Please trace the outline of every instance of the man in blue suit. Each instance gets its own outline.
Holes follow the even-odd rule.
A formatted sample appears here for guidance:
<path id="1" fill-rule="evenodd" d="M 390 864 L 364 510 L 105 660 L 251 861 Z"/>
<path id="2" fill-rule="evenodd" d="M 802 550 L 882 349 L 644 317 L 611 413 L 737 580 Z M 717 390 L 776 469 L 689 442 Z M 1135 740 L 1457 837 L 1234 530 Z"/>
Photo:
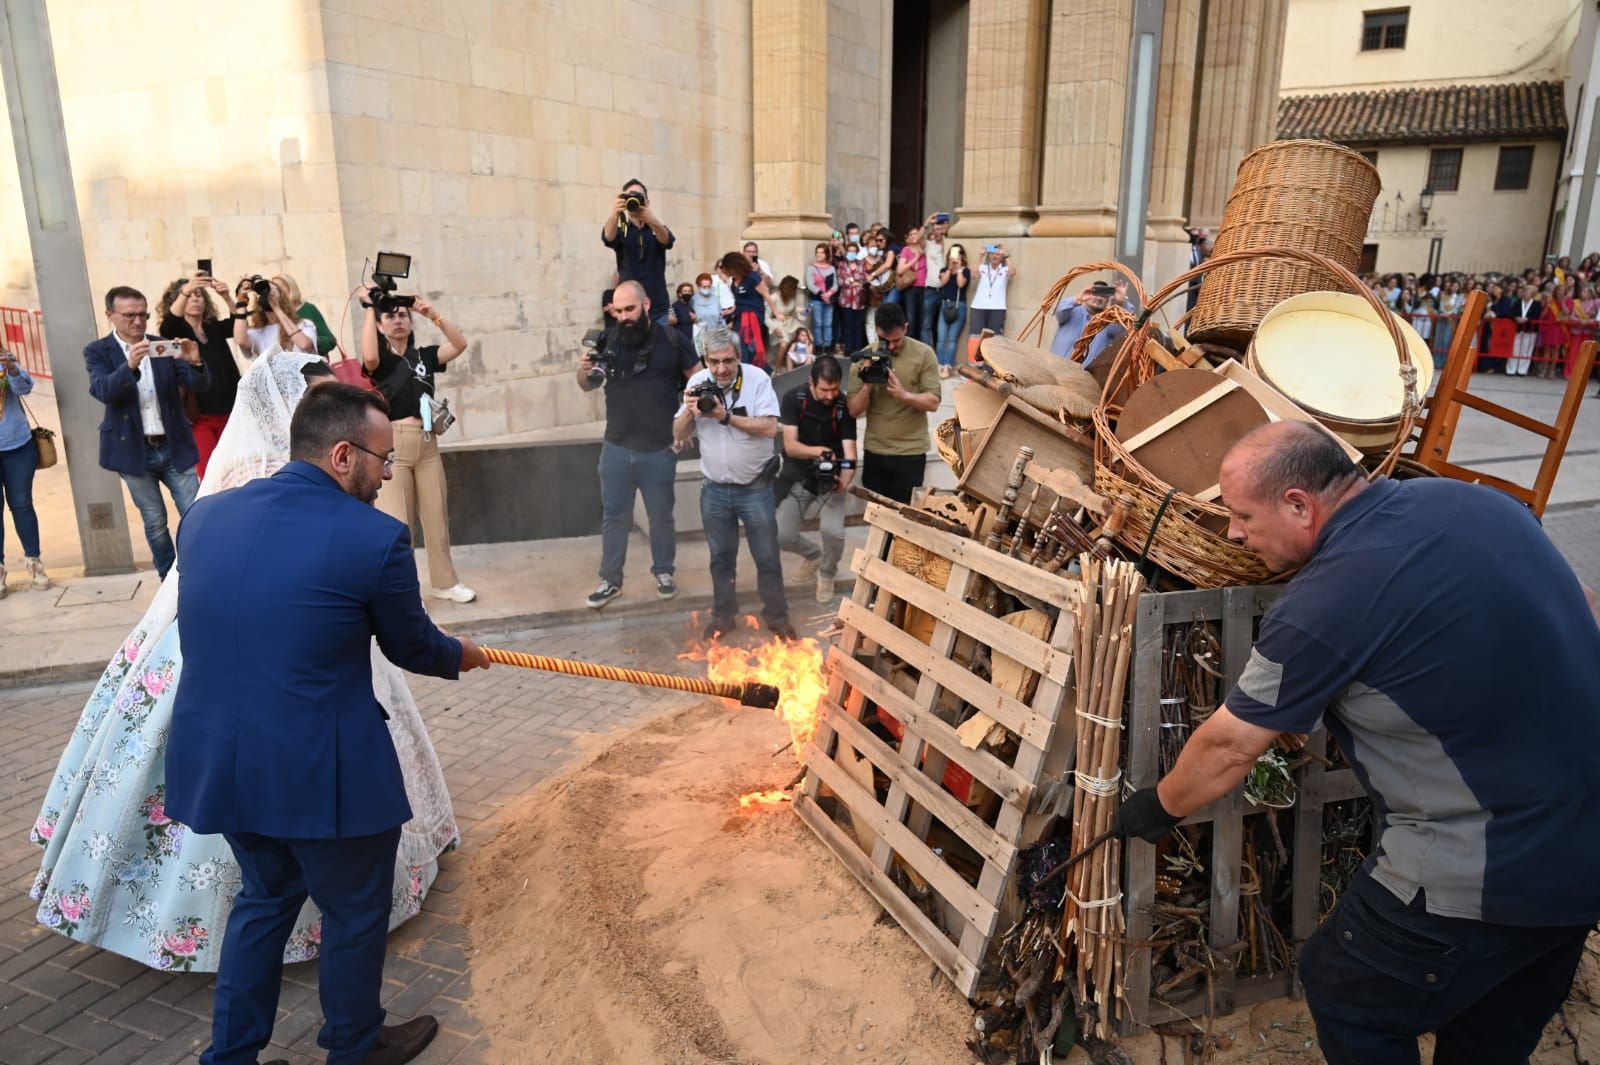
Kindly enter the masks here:
<path id="1" fill-rule="evenodd" d="M 432 624 L 422 606 L 409 529 L 371 506 L 392 467 L 393 432 L 381 396 L 340 382 L 308 390 L 292 416 L 289 463 L 275 474 L 198 501 L 180 528 L 181 579 L 177 612 L 183 664 L 166 759 L 169 814 L 195 832 L 224 834 L 239 864 L 242 884 L 225 931 L 215 994 L 212 1046 L 201 1057 L 202 1065 L 254 1065 L 272 1035 L 286 941 L 308 894 L 322 912 L 320 992 L 325 1024 L 317 1037 L 330 1065 L 398 1065 L 420 1054 L 438 1029 L 431 1016 L 386 1028 L 379 996 L 400 826 L 411 817 L 400 766 L 371 682 L 369 642 L 373 636 L 391 662 L 414 673 L 454 679 L 461 670 L 488 667 L 487 657 L 471 640 L 450 638 Z"/>
<path id="2" fill-rule="evenodd" d="M 164 580 L 175 554 L 159 485 L 165 484 L 182 518 L 195 500 L 199 484 L 195 471 L 198 453 L 178 388 L 204 392 L 212 384 L 194 340 L 177 341 L 182 358 L 151 357 L 151 342 L 161 339 L 146 333 L 149 317 L 145 297 L 136 290 L 122 285 L 108 291 L 104 309 L 113 331 L 83 349 L 92 395 L 107 406 L 100 428 L 99 465 L 120 475 L 141 515 L 155 566 Z"/>

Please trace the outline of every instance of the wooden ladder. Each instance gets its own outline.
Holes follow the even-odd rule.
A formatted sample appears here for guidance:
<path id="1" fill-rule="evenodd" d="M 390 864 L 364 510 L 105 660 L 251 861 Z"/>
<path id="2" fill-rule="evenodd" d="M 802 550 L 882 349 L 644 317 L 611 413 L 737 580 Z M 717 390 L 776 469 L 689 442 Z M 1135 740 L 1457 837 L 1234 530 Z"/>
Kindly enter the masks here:
<path id="1" fill-rule="evenodd" d="M 1597 345 L 1592 339 L 1580 347 L 1555 423 L 1546 423 L 1468 392 L 1478 356 L 1476 341 L 1487 297 L 1479 290 L 1470 294 L 1459 318 L 1447 362 L 1431 400 L 1427 405 L 1420 438 L 1409 458 L 1438 475 L 1497 488 L 1529 506 L 1536 515 L 1542 516 L 1559 470 L 1596 357 Z M 1463 407 L 1470 408 L 1547 440 L 1535 483 L 1528 487 L 1448 461 Z"/>

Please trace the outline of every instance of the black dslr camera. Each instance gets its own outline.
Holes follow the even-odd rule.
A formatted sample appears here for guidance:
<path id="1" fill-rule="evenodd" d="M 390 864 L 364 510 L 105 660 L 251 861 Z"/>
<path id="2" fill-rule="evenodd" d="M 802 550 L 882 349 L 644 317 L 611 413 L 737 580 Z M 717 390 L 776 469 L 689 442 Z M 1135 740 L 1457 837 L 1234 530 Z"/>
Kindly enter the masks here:
<path id="1" fill-rule="evenodd" d="M 410 308 L 415 304 L 415 296 L 396 294 L 396 278 L 408 278 L 412 257 L 406 254 L 381 251 L 377 253 L 372 281 L 381 294 L 376 298 L 375 305 L 381 314 L 401 307 Z"/>
<path id="2" fill-rule="evenodd" d="M 875 347 L 862 349 L 850 355 L 850 360 L 861 364 L 859 374 L 861 381 L 866 384 L 887 384 L 892 363 L 892 353 L 881 342 Z"/>
<path id="3" fill-rule="evenodd" d="M 592 329 L 584 334 L 581 343 L 595 365 L 589 372 L 591 380 L 621 380 L 635 375 L 648 368 L 650 353 L 648 346 L 641 350 L 631 363 L 627 363 L 624 355 L 620 354 L 610 331 L 601 329 Z"/>
<path id="4" fill-rule="evenodd" d="M 257 296 L 261 307 L 263 311 L 270 306 L 271 282 L 260 275 L 253 275 L 249 280 L 249 287 Z"/>
<path id="5" fill-rule="evenodd" d="M 714 411 L 722 398 L 722 390 L 714 381 L 708 380 L 686 390 L 686 396 L 694 398 L 696 403 L 696 408 L 699 413 L 708 415 Z"/>
<path id="6" fill-rule="evenodd" d="M 836 490 L 840 468 L 840 464 L 831 450 L 824 449 L 821 455 L 811 460 L 807 481 L 814 486 L 814 493 L 820 495 Z"/>
<path id="7" fill-rule="evenodd" d="M 624 193 L 624 208 L 629 213 L 636 213 L 644 208 L 644 195 L 636 190 L 631 190 Z"/>

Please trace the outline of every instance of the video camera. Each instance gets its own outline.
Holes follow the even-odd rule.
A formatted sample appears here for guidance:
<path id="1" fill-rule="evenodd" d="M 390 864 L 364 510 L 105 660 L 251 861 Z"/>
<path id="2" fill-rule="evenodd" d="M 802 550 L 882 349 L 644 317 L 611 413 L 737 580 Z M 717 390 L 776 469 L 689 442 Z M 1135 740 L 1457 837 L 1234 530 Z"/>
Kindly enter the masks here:
<path id="1" fill-rule="evenodd" d="M 708 380 L 685 391 L 687 397 L 695 398 L 696 408 L 699 413 L 708 415 L 713 412 L 722 400 L 722 389 L 712 380 Z"/>
<path id="2" fill-rule="evenodd" d="M 840 468 L 840 464 L 831 450 L 824 449 L 821 455 L 811 460 L 807 476 L 807 480 L 813 485 L 815 494 L 825 494 L 836 489 Z"/>
<path id="3" fill-rule="evenodd" d="M 373 303 L 381 314 L 401 307 L 410 308 L 415 304 L 415 296 L 396 294 L 396 279 L 409 277 L 411 255 L 379 251 L 376 256 L 372 282 L 381 293 Z"/>
<path id="4" fill-rule="evenodd" d="M 859 374 L 861 381 L 866 384 L 887 384 L 892 364 L 892 354 L 881 341 L 875 347 L 862 349 L 849 356 L 850 361 L 861 364 Z"/>

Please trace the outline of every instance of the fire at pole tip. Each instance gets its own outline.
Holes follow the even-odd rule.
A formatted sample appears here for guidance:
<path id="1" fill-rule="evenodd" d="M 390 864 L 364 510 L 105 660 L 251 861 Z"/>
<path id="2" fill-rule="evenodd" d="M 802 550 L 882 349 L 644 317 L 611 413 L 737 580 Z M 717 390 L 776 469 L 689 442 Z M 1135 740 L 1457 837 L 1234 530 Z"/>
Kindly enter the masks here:
<path id="1" fill-rule="evenodd" d="M 782 693 L 776 686 L 755 682 L 745 682 L 742 686 L 742 690 L 739 699 L 740 704 L 747 707 L 766 709 L 775 709 L 778 705 Z"/>

